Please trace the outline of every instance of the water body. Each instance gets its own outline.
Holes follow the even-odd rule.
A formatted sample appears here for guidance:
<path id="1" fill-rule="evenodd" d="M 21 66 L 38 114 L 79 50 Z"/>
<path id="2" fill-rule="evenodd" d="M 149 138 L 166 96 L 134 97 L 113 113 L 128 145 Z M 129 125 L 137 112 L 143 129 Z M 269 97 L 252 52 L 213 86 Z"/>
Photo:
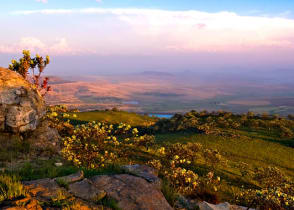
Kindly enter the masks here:
<path id="1" fill-rule="evenodd" d="M 147 114 L 152 117 L 164 118 L 169 119 L 173 117 L 173 114 L 158 114 L 150 113 L 152 114 Z"/>

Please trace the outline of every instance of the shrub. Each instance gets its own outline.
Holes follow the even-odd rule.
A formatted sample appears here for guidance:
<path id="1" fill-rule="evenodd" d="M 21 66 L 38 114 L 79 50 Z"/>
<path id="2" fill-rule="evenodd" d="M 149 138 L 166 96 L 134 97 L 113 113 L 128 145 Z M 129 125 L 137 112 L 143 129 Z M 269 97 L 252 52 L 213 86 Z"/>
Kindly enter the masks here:
<path id="1" fill-rule="evenodd" d="M 178 192 L 185 195 L 191 195 L 196 190 L 198 183 L 198 175 L 193 172 L 194 171 L 183 169 L 185 168 L 176 167 L 178 168 L 173 168 L 169 171 L 166 171 L 165 174 L 166 178 L 168 179 L 171 184 L 173 188 L 177 189 Z"/>
<path id="2" fill-rule="evenodd" d="M 32 83 L 40 92 L 43 97 L 48 91 L 52 91 L 50 86 L 48 86 L 48 82 L 49 78 L 45 77 L 42 82 L 40 82 L 41 76 L 46 66 L 50 63 L 50 59 L 47 55 L 45 59 L 37 54 L 35 58 L 31 58 L 30 51 L 26 50 L 23 50 L 23 57 L 18 60 L 20 61 L 12 60 L 12 64 L 9 65 L 9 69 L 18 73 L 25 79 Z M 35 73 L 35 68 L 38 68 L 38 74 L 36 71 Z M 31 68 L 31 73 L 30 71 Z"/>
<path id="3" fill-rule="evenodd" d="M 269 188 L 281 185 L 283 183 L 289 182 L 287 181 L 289 180 L 278 168 L 274 167 L 268 167 L 264 168 L 256 168 L 254 174 L 253 179 L 254 179 L 263 187 Z"/>
<path id="4" fill-rule="evenodd" d="M 64 148 L 62 149 L 62 153 L 67 160 L 72 161 L 75 165 L 79 166 L 83 166 L 89 168 L 94 168 L 103 167 L 106 165 L 113 163 L 120 158 L 124 157 L 128 157 L 129 153 L 132 148 L 142 146 L 148 147 L 154 140 L 154 137 L 145 135 L 139 137 L 137 129 L 125 124 L 121 124 L 117 126 L 104 124 L 104 123 L 91 122 L 91 123 L 76 126 L 73 131 L 73 135 L 63 139 Z"/>
<path id="5" fill-rule="evenodd" d="M 266 168 L 260 168 L 255 170 L 254 179 L 259 182 L 261 189 L 253 190 L 255 189 L 244 190 L 238 194 L 236 200 L 243 205 L 246 205 L 250 207 L 258 207 L 261 209 L 294 209 L 294 183 L 287 177 L 278 169 L 274 167 L 268 167 Z"/>

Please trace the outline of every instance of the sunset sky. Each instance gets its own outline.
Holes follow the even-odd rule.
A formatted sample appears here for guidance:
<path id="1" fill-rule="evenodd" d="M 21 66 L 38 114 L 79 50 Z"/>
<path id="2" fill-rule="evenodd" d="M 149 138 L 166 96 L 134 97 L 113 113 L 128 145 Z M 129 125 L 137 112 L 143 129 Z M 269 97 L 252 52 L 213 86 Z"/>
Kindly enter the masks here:
<path id="1" fill-rule="evenodd" d="M 22 49 L 29 49 L 34 53 L 49 54 L 53 59 L 49 70 L 54 74 L 70 73 L 79 74 L 89 74 L 152 71 L 165 71 L 169 72 L 188 70 L 194 71 L 201 70 L 223 71 L 234 68 L 238 70 L 255 69 L 264 70 L 271 69 L 290 69 L 294 67 L 294 0 L 208 0 L 204 1 L 192 0 L 33 0 L 1 0 L 0 9 L 0 23 L 1 27 L 0 40 L 0 66 L 7 66 L 11 59 L 19 57 Z"/>

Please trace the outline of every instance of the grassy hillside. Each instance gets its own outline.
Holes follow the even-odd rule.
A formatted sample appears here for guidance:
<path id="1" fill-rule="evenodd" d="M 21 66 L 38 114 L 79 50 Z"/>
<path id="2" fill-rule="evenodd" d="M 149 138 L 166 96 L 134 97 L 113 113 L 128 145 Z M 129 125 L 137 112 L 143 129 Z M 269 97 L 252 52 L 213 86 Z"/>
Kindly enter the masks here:
<path id="1" fill-rule="evenodd" d="M 60 107 L 49 112 L 48 117 L 60 132 L 63 137 L 63 157 L 57 157 L 58 161 L 64 161 L 64 167 L 57 169 L 52 162 L 46 161 L 42 163 L 26 165 L 15 172 L 23 181 L 34 177 L 43 178 L 48 176 L 53 177 L 58 174 L 64 174 L 81 169 L 90 176 L 95 174 L 108 173 L 119 166 L 125 164 L 146 164 L 158 169 L 160 177 L 164 180 L 162 190 L 169 202 L 173 205 L 179 193 L 189 198 L 203 200 L 211 202 L 227 201 L 245 206 L 278 209 L 291 209 L 294 205 L 294 125 L 294 117 L 284 118 L 268 115 L 255 115 L 251 113 L 240 115 L 224 112 L 216 112 L 212 113 L 192 111 L 183 115 L 178 114 L 170 119 L 158 119 L 127 112 L 115 111 L 99 111 L 75 113 L 61 112 Z M 70 118 L 78 126 L 74 127 L 65 121 Z M 285 197 L 279 197 L 280 193 Z M 117 125 L 124 122 L 124 125 Z M 5 149 L 0 152 L 5 153 Z"/>
<path id="2" fill-rule="evenodd" d="M 150 117 L 146 115 L 141 115 L 134 113 L 122 111 L 91 111 L 89 112 L 68 113 L 70 114 L 70 115 L 69 119 L 78 121 L 87 122 L 97 121 L 101 122 L 105 122 L 113 124 L 118 124 L 122 122 L 136 127 L 139 126 L 148 126 L 153 124 L 156 122 L 156 118 Z M 75 113 L 76 117 L 73 116 Z"/>
<path id="3" fill-rule="evenodd" d="M 244 186 L 250 188 L 259 188 L 260 186 L 257 181 L 252 178 L 253 174 L 260 168 L 265 168 L 270 167 L 275 168 L 291 178 L 294 182 L 294 157 L 293 148 L 294 144 L 293 133 L 293 121 L 288 119 L 265 115 L 261 116 L 249 114 L 248 115 L 233 115 L 230 113 L 199 113 L 191 112 L 184 115 L 178 115 L 169 120 L 159 120 L 153 127 L 157 147 L 167 147 L 179 143 L 183 145 L 190 143 L 199 143 L 205 148 L 216 149 L 226 161 L 226 164 L 209 165 L 204 157 L 199 157 L 195 162 L 193 169 L 197 174 L 204 174 L 212 171 L 223 179 L 219 195 L 222 199 L 234 201 L 236 193 L 241 191 Z M 82 118 L 89 121 L 97 119 L 96 116 L 106 116 L 113 122 L 121 121 L 126 123 L 130 122 L 126 116 L 139 117 L 132 113 L 100 112 L 94 114 L 88 113 L 82 113 L 78 116 L 79 120 L 83 115 L 87 115 L 87 118 Z M 138 161 L 145 162 L 152 159 L 152 154 L 144 154 L 141 158 L 139 154 L 133 160 Z M 244 174 L 252 174 L 245 177 Z"/>

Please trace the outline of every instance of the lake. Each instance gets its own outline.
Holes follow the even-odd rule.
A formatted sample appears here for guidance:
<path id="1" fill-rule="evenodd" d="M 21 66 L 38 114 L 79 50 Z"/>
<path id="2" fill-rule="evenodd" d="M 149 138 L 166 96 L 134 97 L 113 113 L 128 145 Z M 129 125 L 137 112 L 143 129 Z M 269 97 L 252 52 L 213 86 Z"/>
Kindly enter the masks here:
<path id="1" fill-rule="evenodd" d="M 152 114 L 147 114 L 152 117 L 165 118 L 169 119 L 173 117 L 173 114 L 158 114 L 150 113 Z"/>

